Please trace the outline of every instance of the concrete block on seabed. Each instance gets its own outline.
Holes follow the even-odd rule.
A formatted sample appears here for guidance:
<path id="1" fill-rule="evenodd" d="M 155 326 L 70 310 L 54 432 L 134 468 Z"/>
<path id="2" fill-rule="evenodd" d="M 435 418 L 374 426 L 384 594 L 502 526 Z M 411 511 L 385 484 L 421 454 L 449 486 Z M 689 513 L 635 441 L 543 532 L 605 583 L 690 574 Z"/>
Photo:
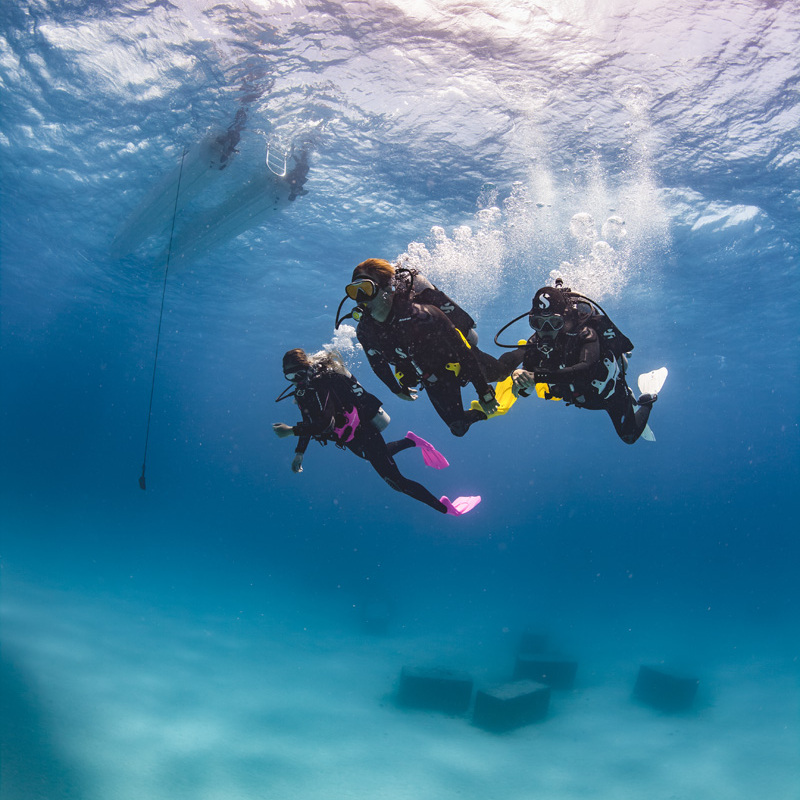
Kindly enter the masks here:
<path id="1" fill-rule="evenodd" d="M 521 680 L 503 684 L 490 688 L 477 690 L 473 712 L 473 724 L 493 732 L 502 732 L 509 731 L 545 718 L 549 707 L 551 688 L 543 684 L 529 680 Z"/>
<path id="2" fill-rule="evenodd" d="M 538 654 L 529 654 L 521 653 L 517 655 L 513 677 L 517 680 L 527 679 L 543 683 L 554 689 L 571 689 L 574 685 L 578 665 L 576 661 L 563 659 L 553 656 Z"/>
<path id="3" fill-rule="evenodd" d="M 633 695 L 635 699 L 656 709 L 667 712 L 676 712 L 688 710 L 693 705 L 699 683 L 697 678 L 670 671 L 660 666 L 653 666 L 641 665 L 634 688 Z"/>
<path id="4" fill-rule="evenodd" d="M 472 698 L 473 680 L 467 673 L 443 668 L 423 668 L 406 666 L 402 669 L 396 703 L 405 707 L 439 711 L 451 714 L 464 714 L 468 709 Z"/>

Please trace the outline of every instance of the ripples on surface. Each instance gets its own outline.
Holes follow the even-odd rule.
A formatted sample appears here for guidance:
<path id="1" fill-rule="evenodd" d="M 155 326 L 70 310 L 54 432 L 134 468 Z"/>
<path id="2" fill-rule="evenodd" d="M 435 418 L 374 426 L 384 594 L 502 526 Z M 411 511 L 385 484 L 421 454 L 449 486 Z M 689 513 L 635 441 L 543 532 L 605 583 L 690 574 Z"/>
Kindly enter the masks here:
<path id="1" fill-rule="evenodd" d="M 3 125 L 6 269 L 29 281 L 24 241 L 36 238 L 59 266 L 47 268 L 45 281 L 61 269 L 74 272 L 71 284 L 149 296 L 164 261 L 166 223 L 133 258 L 119 264 L 108 254 L 115 235 L 151 187 L 176 167 L 182 151 L 215 130 L 226 131 L 241 107 L 248 113 L 235 160 L 194 208 L 213 206 L 263 169 L 267 143 L 278 149 L 305 142 L 312 152 L 307 195 L 228 245 L 223 241 L 180 279 L 199 293 L 188 303 L 200 305 L 221 292 L 244 317 L 256 316 L 274 288 L 292 286 L 299 296 L 313 282 L 331 303 L 351 265 L 368 254 L 393 258 L 405 252 L 480 314 L 503 282 L 525 284 L 519 302 L 555 269 L 599 296 L 615 296 L 635 276 L 659 279 L 653 259 L 664 261 L 676 206 L 663 187 L 694 191 L 701 201 L 759 206 L 781 226 L 797 205 L 796 95 L 798 25 L 790 4 L 742 3 L 721 11 L 703 4 L 617 3 L 614 15 L 584 3 L 554 2 L 520 8 L 516 3 L 265 3 L 205 4 L 186 1 L 169 5 L 29 3 L 3 9 L 2 71 L 5 117 Z M 77 255 L 63 261 L 57 240 L 63 230 Z M 191 221 L 177 220 L 176 231 L 192 236 Z M 585 232 L 575 234 L 575 218 L 584 220 Z"/>

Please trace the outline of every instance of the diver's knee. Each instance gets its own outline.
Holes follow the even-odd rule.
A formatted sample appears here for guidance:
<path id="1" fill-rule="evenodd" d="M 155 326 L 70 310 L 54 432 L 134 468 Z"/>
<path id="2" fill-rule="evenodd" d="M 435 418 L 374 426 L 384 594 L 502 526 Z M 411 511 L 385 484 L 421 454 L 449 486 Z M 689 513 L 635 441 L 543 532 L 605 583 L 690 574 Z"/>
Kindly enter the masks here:
<path id="1" fill-rule="evenodd" d="M 456 420 L 448 424 L 449 429 L 454 436 L 463 437 L 467 432 L 470 426 L 469 422 L 465 420 Z"/>

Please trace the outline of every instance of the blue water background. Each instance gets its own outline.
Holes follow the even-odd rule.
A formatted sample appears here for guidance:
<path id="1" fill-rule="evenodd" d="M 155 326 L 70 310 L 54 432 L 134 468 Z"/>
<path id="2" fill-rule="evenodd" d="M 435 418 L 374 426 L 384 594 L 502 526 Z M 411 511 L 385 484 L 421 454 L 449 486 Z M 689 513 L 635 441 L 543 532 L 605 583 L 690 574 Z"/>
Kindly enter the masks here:
<path id="1" fill-rule="evenodd" d="M 716 664 L 770 661 L 791 674 L 798 658 L 798 250 L 798 3 L 684 3 L 515 5 L 422 5 L 418 15 L 394 5 L 257 5 L 20 2 L 2 8 L 2 207 L 0 383 L 1 598 L 11 610 L 69 595 L 98 613 L 132 604 L 192 625 L 209 613 L 227 621 L 275 617 L 293 635 L 310 629 L 358 639 L 363 604 L 378 597 L 392 607 L 391 635 L 461 641 L 471 660 L 498 676 L 523 630 L 532 626 L 590 664 L 660 658 L 712 677 Z M 421 397 L 413 406 L 389 397 L 349 338 L 341 341 L 350 366 L 392 415 L 389 439 L 411 429 L 438 445 L 452 463 L 446 471 L 424 470 L 415 451 L 398 456 L 400 468 L 439 495 L 481 494 L 483 503 L 464 519 L 445 518 L 393 491 L 351 454 L 311 445 L 300 477 L 289 472 L 292 445 L 273 436 L 271 422 L 297 420 L 291 404 L 272 401 L 284 387 L 279 358 L 291 346 L 314 350 L 332 341 L 334 312 L 354 265 L 367 257 L 395 258 L 405 253 L 478 319 L 482 347 L 496 354 L 491 338 L 559 268 L 569 284 L 598 298 L 635 345 L 632 375 L 666 365 L 671 373 L 650 419 L 657 442 L 622 445 L 605 415 L 531 399 L 456 440 Z M 178 167 L 183 149 L 228 126 L 243 103 L 249 112 L 236 160 L 176 222 L 178 230 L 264 167 L 266 143 L 308 143 L 311 167 L 305 195 L 194 259 L 174 259 L 168 273 L 147 459 L 147 492 L 139 489 L 170 219 L 129 256 L 111 257 L 113 237 L 153 185 Z M 595 247 L 608 218 L 624 218 L 628 235 L 606 250 Z M 24 641 L 12 620 L 9 659 L 26 664 Z M 791 797 L 792 772 L 778 769 L 778 797 Z M 591 215 L 596 236 L 583 234 L 575 215 Z"/>

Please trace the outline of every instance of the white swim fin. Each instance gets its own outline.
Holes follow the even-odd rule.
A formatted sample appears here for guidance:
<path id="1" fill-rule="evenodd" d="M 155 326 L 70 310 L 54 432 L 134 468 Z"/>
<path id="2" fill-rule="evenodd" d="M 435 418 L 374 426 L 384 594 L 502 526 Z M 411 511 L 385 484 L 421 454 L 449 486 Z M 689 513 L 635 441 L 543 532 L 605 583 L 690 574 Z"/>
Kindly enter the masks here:
<path id="1" fill-rule="evenodd" d="M 640 438 L 651 442 L 655 442 L 656 438 L 652 430 L 649 426 L 649 424 L 646 424 L 645 427 L 640 436 Z"/>
<path id="2" fill-rule="evenodd" d="M 661 368 L 638 376 L 638 387 L 641 393 L 655 395 L 660 392 L 665 382 L 668 375 L 668 371 L 666 367 Z"/>

